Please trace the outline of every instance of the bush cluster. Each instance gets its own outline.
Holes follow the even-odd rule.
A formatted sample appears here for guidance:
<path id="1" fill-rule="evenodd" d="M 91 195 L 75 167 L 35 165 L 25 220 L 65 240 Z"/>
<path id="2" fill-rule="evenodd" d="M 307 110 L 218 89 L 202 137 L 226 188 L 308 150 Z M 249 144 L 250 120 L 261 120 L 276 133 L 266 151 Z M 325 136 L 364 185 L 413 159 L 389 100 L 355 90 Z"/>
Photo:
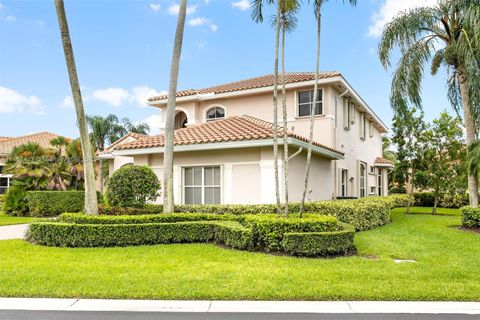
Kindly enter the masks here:
<path id="1" fill-rule="evenodd" d="M 399 194 L 382 197 L 370 197 L 353 200 L 341 200 L 309 202 L 305 203 L 305 213 L 317 213 L 335 216 L 342 222 L 353 225 L 357 231 L 368 230 L 385 224 L 390 221 L 390 210 L 395 207 L 399 207 L 406 206 L 408 201 L 408 195 Z M 276 206 L 272 204 L 265 204 L 263 205 L 175 205 L 175 212 L 180 213 L 207 213 L 221 215 L 225 214 L 238 215 L 261 214 L 276 214 Z M 133 215 L 154 214 L 163 213 L 163 205 L 148 204 L 143 208 L 126 208 L 105 206 L 101 206 L 99 210 L 101 215 Z M 289 203 L 291 212 L 299 212 L 299 203 Z"/>
<path id="2" fill-rule="evenodd" d="M 124 216 L 92 216 L 76 213 L 67 213 L 62 215 L 55 221 L 31 223 L 28 235 L 29 241 L 43 245 L 65 247 L 101 247 L 164 244 L 175 243 L 212 242 L 222 244 L 235 249 L 285 252 L 295 255 L 303 255 L 308 256 L 342 254 L 348 251 L 353 245 L 353 231 L 349 244 L 341 240 L 336 247 L 330 243 L 337 233 L 340 240 L 344 230 L 354 230 L 351 226 L 347 228 L 342 224 L 338 224 L 336 217 L 317 215 L 307 215 L 301 219 L 297 217 L 283 218 L 278 218 L 274 215 L 246 215 L 242 216 L 206 214 L 167 214 Z"/>
<path id="3" fill-rule="evenodd" d="M 438 203 L 438 207 L 447 208 L 459 208 L 468 205 L 469 201 L 468 194 L 463 194 L 455 193 L 453 194 L 446 194 L 439 199 Z M 414 203 L 416 206 L 427 207 L 433 207 L 435 200 L 434 194 L 430 192 L 420 192 L 416 193 L 413 193 L 414 199 Z"/>
<path id="4" fill-rule="evenodd" d="M 474 208 L 467 206 L 466 207 L 462 207 L 460 210 L 462 215 L 462 224 L 464 227 L 471 228 L 480 228 L 480 208 Z"/>
<path id="5" fill-rule="evenodd" d="M 84 190 L 80 191 L 27 191 L 25 199 L 26 199 L 27 211 L 29 216 L 40 217 L 51 217 L 59 215 L 66 212 L 78 212 L 83 211 L 84 205 Z M 102 202 L 101 194 L 97 191 L 97 198 L 100 203 Z"/>

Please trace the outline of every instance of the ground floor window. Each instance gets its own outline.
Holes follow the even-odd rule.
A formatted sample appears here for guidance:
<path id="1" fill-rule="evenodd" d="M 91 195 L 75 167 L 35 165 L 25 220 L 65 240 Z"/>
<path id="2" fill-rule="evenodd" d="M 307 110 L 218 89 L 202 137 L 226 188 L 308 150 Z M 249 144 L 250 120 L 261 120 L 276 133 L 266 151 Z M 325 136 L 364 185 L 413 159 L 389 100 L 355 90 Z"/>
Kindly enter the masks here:
<path id="1" fill-rule="evenodd" d="M 184 201 L 185 204 L 221 204 L 221 199 L 220 166 L 206 166 L 204 167 L 185 167 L 183 172 L 184 179 L 183 183 Z"/>
<path id="2" fill-rule="evenodd" d="M 366 184 L 367 180 L 366 176 L 367 172 L 366 164 L 362 162 L 361 164 L 360 162 L 360 177 L 359 181 L 360 187 L 359 186 L 360 192 L 360 197 L 366 197 Z"/>
<path id="3" fill-rule="evenodd" d="M 378 167 L 377 182 L 378 196 L 383 196 L 383 169 L 379 168 Z"/>
<path id="4" fill-rule="evenodd" d="M 5 194 L 9 186 L 9 178 L 5 177 L 0 177 L 0 194 Z"/>
<path id="5" fill-rule="evenodd" d="M 346 197 L 348 194 L 348 170 L 344 169 L 341 169 L 341 195 L 342 197 Z"/>

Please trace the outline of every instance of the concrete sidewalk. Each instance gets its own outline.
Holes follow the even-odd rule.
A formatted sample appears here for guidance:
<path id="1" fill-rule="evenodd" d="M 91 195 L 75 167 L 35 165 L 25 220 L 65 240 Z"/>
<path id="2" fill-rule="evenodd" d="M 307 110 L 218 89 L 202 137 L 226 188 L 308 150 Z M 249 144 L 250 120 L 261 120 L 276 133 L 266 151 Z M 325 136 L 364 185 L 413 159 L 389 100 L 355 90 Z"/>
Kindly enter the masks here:
<path id="1" fill-rule="evenodd" d="M 16 225 L 0 226 L 0 240 L 20 239 L 24 239 L 26 233 L 28 229 L 29 224 L 20 224 Z"/>
<path id="2" fill-rule="evenodd" d="M 0 298 L 0 310 L 27 310 L 50 311 L 113 311 L 136 312 L 180 312 L 185 313 L 189 312 L 204 313 L 284 313 L 329 314 L 453 314 L 480 315 L 480 302 L 403 302 L 345 301 L 323 302 L 293 301 L 184 301 L 140 300 L 116 300 L 94 299 L 59 299 L 37 298 Z"/>

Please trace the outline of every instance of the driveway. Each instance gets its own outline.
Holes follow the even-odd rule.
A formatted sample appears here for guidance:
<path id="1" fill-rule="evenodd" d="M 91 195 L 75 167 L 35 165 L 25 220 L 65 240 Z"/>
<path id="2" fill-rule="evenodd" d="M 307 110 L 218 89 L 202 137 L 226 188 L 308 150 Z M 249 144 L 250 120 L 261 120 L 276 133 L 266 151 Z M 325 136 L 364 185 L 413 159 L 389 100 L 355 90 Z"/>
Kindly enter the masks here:
<path id="1" fill-rule="evenodd" d="M 27 231 L 28 229 L 28 224 L 20 224 L 18 225 L 0 226 L 0 240 L 22 239 L 24 239 Z"/>

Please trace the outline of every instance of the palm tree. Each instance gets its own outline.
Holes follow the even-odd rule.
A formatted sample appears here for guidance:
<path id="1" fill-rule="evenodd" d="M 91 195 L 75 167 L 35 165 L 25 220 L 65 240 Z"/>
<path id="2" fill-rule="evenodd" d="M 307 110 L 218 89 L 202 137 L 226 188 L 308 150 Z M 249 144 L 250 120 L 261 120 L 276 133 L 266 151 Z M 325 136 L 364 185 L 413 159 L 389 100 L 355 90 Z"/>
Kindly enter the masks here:
<path id="1" fill-rule="evenodd" d="M 83 104 L 76 68 L 72 45 L 71 42 L 66 14 L 63 0 L 55 0 L 55 4 L 62 41 L 70 82 L 71 89 L 77 117 L 77 122 L 80 133 L 81 146 L 84 164 L 85 186 L 85 199 L 84 212 L 87 214 L 98 215 L 98 210 L 97 197 L 95 185 L 94 161 L 89 138 L 87 124 Z"/>
<path id="2" fill-rule="evenodd" d="M 314 90 L 313 103 L 311 107 L 310 114 L 309 140 L 308 147 L 306 165 L 305 167 L 304 186 L 300 206 L 299 216 L 302 217 L 307 192 L 310 173 L 311 163 L 311 157 L 313 145 L 315 111 L 318 101 L 318 83 L 320 74 L 321 40 L 321 28 L 322 10 L 323 4 L 329 0 L 313 0 L 314 8 L 314 14 L 316 19 L 317 27 L 316 38 L 317 36 L 316 61 L 316 68 Z M 353 6 L 355 6 L 357 2 L 356 0 L 344 0 L 343 2 L 347 1 Z"/>
<path id="3" fill-rule="evenodd" d="M 471 175 L 475 176 L 477 180 L 478 180 L 480 173 L 480 140 L 476 140 L 475 142 L 470 145 L 467 156 L 467 167 L 468 171 Z"/>
<path id="4" fill-rule="evenodd" d="M 70 140 L 62 136 L 59 136 L 49 141 L 52 146 L 57 148 L 56 153 L 57 151 L 58 157 L 62 157 L 60 156 L 64 155 L 63 148 L 64 148 L 68 145 L 69 141 Z"/>
<path id="5" fill-rule="evenodd" d="M 81 144 L 79 139 L 75 139 L 70 142 L 67 147 L 66 151 L 69 163 L 68 166 L 68 171 L 72 178 L 72 182 L 70 186 L 72 190 L 81 190 L 84 185 L 84 171 L 82 149 Z"/>
<path id="6" fill-rule="evenodd" d="M 448 97 L 455 110 L 459 113 L 463 108 L 463 117 L 467 137 L 466 141 L 468 146 L 472 145 L 478 132 L 478 124 L 480 112 L 480 54 L 480 0 L 440 0 L 435 7 L 421 7 L 402 12 L 390 23 L 385 28 L 379 46 L 379 58 L 385 68 L 391 67 L 391 53 L 397 46 L 400 50 L 401 56 L 392 80 L 391 105 L 396 111 L 401 112 L 407 109 L 409 102 L 421 107 L 421 83 L 425 65 L 431 60 L 431 75 L 436 75 L 441 66 L 446 66 L 448 77 Z M 474 175 L 470 173 L 468 177 L 468 187 L 470 203 L 473 207 L 478 207 L 478 181 Z"/>
<path id="7" fill-rule="evenodd" d="M 166 114 L 165 142 L 164 153 L 163 185 L 164 195 L 164 212 L 174 212 L 173 183 L 173 169 L 174 120 L 176 104 L 176 97 L 180 60 L 186 15 L 187 0 L 181 0 L 180 3 L 176 30 L 174 42 L 171 66 L 168 98 Z"/>
<path id="8" fill-rule="evenodd" d="M 390 149 L 391 145 L 391 139 L 387 136 L 382 136 L 382 157 L 386 159 L 392 161 L 390 162 L 394 163 L 396 159 L 396 155 L 395 152 Z"/>
<path id="9" fill-rule="evenodd" d="M 277 2 L 277 11 L 275 19 L 275 36 L 274 81 L 273 104 L 273 149 L 274 165 L 275 187 L 277 214 L 278 218 L 281 216 L 281 210 L 280 191 L 279 180 L 278 157 L 278 94 L 279 52 L 280 30 L 280 19 L 282 6 L 280 1 Z M 263 4 L 274 4 L 275 0 L 253 0 L 252 3 L 253 8 L 252 13 L 252 18 L 256 23 L 263 22 Z"/>

